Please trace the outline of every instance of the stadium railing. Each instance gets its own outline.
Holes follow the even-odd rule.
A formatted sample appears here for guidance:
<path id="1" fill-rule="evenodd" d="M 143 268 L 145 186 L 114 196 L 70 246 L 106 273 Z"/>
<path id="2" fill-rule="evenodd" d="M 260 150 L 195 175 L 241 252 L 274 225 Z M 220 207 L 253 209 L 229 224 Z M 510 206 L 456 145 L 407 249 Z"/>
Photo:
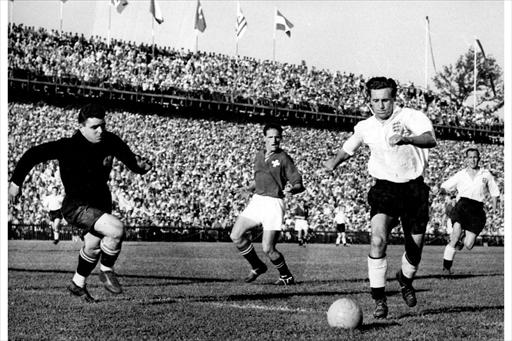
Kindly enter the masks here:
<path id="1" fill-rule="evenodd" d="M 137 104 L 148 109 L 148 105 L 180 114 L 215 116 L 219 118 L 225 118 L 230 116 L 235 118 L 264 119 L 271 117 L 287 123 L 294 124 L 349 130 L 359 121 L 365 118 L 365 114 L 357 111 L 347 113 L 314 111 L 289 107 L 284 107 L 269 101 L 267 106 L 246 101 L 233 102 L 234 99 L 222 94 L 207 94 L 196 91 L 187 92 L 179 89 L 171 89 L 164 91 L 135 91 L 130 88 L 125 90 L 107 87 L 108 83 L 101 86 L 88 84 L 69 77 L 37 76 L 23 70 L 10 70 L 8 79 L 9 97 L 28 95 L 47 99 L 53 97 L 64 101 L 86 101 L 94 98 L 99 99 L 112 105 L 130 105 Z M 472 127 L 464 127 L 440 125 L 434 125 L 437 137 L 445 139 L 460 140 L 470 140 L 483 143 L 503 143 L 504 131 L 504 126 Z"/>

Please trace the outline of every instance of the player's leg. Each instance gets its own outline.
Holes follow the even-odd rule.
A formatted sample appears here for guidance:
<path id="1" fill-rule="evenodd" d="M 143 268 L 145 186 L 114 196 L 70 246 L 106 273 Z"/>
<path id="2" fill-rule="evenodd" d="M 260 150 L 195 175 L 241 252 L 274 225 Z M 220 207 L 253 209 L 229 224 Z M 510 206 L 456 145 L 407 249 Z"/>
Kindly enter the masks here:
<path id="1" fill-rule="evenodd" d="M 101 255 L 99 279 L 103 282 L 106 289 L 114 294 L 118 294 L 122 292 L 121 286 L 114 271 L 114 266 L 119 256 L 121 250 L 122 242 L 125 232 L 123 223 L 116 217 L 108 213 L 103 213 L 96 221 L 94 225 L 94 231 L 103 236 L 100 243 Z"/>
<path id="2" fill-rule="evenodd" d="M 96 266 L 100 257 L 100 244 L 101 238 L 90 233 L 87 233 L 84 237 L 84 244 L 79 253 L 77 269 L 73 277 L 72 282 L 68 288 L 72 294 L 84 298 L 88 302 L 94 302 L 94 299 L 91 297 L 86 288 L 86 280 Z"/>
<path id="3" fill-rule="evenodd" d="M 260 275 L 267 271 L 267 267 L 258 256 L 251 241 L 246 237 L 246 233 L 260 224 L 255 221 L 242 215 L 237 218 L 237 219 L 230 235 L 231 239 L 237 248 L 241 256 L 242 256 L 247 260 L 251 267 L 251 273 L 244 279 L 248 283 L 253 281 Z"/>
<path id="4" fill-rule="evenodd" d="M 276 248 L 277 241 L 280 235 L 280 231 L 274 230 L 264 230 L 262 240 L 262 247 L 265 254 L 270 260 L 274 265 L 279 272 L 280 276 L 279 280 L 274 284 L 281 285 L 290 285 L 295 284 L 294 279 L 287 265 L 284 257 Z"/>
<path id="5" fill-rule="evenodd" d="M 59 231 L 61 219 L 59 218 L 55 218 L 52 223 L 53 234 L 54 244 L 57 244 L 59 241 Z"/>
<path id="6" fill-rule="evenodd" d="M 414 278 L 419 266 L 421 259 L 424 240 L 424 234 L 413 234 L 404 228 L 405 246 L 405 251 L 402 256 L 401 265 L 401 270 L 397 272 L 396 276 L 401 288 L 403 299 L 409 307 L 416 306 L 417 302 L 415 291 L 412 285 Z"/>
<path id="7" fill-rule="evenodd" d="M 336 243 L 335 241 L 336 246 L 339 246 L 340 242 L 341 242 L 342 234 L 341 232 L 337 232 L 337 236 Z"/>
<path id="8" fill-rule="evenodd" d="M 452 226 L 452 233 L 450 237 L 450 242 L 446 245 L 443 256 L 443 270 L 449 274 L 453 274 L 451 269 L 453 264 L 454 257 L 457 251 L 456 246 L 462 234 L 462 228 L 460 222 L 454 222 Z"/>
<path id="9" fill-rule="evenodd" d="M 470 250 L 472 249 L 475 243 L 477 236 L 478 235 L 471 231 L 466 231 L 464 240 L 464 244 L 467 249 Z"/>
<path id="10" fill-rule="evenodd" d="M 341 239 L 343 246 L 347 246 L 346 234 L 347 233 L 343 232 L 341 234 Z"/>
<path id="11" fill-rule="evenodd" d="M 389 232 L 389 228 L 395 219 L 383 213 L 377 213 L 371 219 L 371 233 L 370 252 L 367 260 L 368 266 L 368 275 L 370 284 L 371 294 L 376 303 L 376 307 L 374 313 L 374 317 L 379 318 L 384 318 L 388 315 L 387 301 L 385 292 L 387 265 L 386 253 L 387 245 L 387 240 Z"/>

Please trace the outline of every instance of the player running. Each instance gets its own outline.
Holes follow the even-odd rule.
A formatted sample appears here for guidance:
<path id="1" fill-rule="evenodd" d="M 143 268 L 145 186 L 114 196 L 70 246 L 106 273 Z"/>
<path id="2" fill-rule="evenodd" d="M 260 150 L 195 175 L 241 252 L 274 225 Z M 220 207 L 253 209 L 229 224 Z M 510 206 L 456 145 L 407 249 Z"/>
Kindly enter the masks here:
<path id="1" fill-rule="evenodd" d="M 346 228 L 348 224 L 348 220 L 345 214 L 345 211 L 343 206 L 341 203 L 335 208 L 334 213 L 335 214 L 334 219 L 335 226 L 337 233 L 337 238 L 335 244 L 337 246 L 339 246 L 341 242 L 344 247 L 348 246 L 346 239 Z"/>
<path id="2" fill-rule="evenodd" d="M 63 217 L 61 211 L 63 197 L 58 191 L 58 186 L 52 186 L 51 193 L 47 196 L 43 197 L 43 205 L 48 209 L 49 213 L 49 217 L 53 233 L 53 243 L 58 245 L 59 241 L 60 224 Z"/>
<path id="3" fill-rule="evenodd" d="M 480 168 L 479 164 L 480 160 L 480 154 L 478 149 L 474 148 L 468 148 L 465 152 L 467 167 L 461 170 L 441 184 L 439 192 L 441 194 L 457 190 L 459 198 L 451 213 L 452 225 L 452 232 L 450 237 L 450 241 L 445 248 L 443 258 L 443 271 L 449 274 L 453 274 L 451 269 L 456 250 L 460 250 L 465 246 L 469 251 L 473 248 L 476 238 L 481 232 L 485 226 L 486 218 L 486 214 L 484 210 L 484 200 L 487 193 L 491 195 L 492 210 L 496 212 L 497 199 L 501 193 L 492 175 L 488 170 Z"/>
<path id="4" fill-rule="evenodd" d="M 87 303 L 95 301 L 86 288 L 86 280 L 101 258 L 99 276 L 106 289 L 115 294 L 121 293 L 122 289 L 114 270 L 114 265 L 119 255 L 124 234 L 124 224 L 115 216 L 111 215 L 112 205 L 111 194 L 107 184 L 114 157 L 120 160 L 134 173 L 145 174 L 151 169 L 151 164 L 133 153 L 127 145 L 116 135 L 106 130 L 105 111 L 100 105 L 88 104 L 80 110 L 78 116 L 79 128 L 71 138 L 65 138 L 35 146 L 26 151 L 19 161 L 12 175 L 8 191 L 10 201 L 15 200 L 18 196 L 25 177 L 36 164 L 55 159 L 59 161 L 60 175 L 66 192 L 62 205 L 62 213 L 67 222 L 82 229 L 84 235 L 84 245 L 79 253 L 77 270 L 68 288 L 72 295 L 82 297 Z"/>
<path id="5" fill-rule="evenodd" d="M 286 263 L 283 255 L 275 248 L 281 231 L 285 209 L 284 195 L 291 195 L 303 192 L 305 189 L 302 182 L 302 177 L 288 154 L 280 148 L 283 130 L 281 126 L 276 124 L 267 124 L 263 129 L 265 149 L 258 151 L 255 158 L 254 171 L 255 181 L 246 189 L 255 193 L 246 208 L 238 217 L 232 230 L 230 237 L 242 256 L 249 262 L 251 269 L 249 274 L 245 279 L 246 283 L 252 282 L 259 276 L 267 271 L 267 265 L 260 260 L 251 241 L 246 235 L 248 231 L 262 225 L 263 229 L 262 244 L 263 251 L 279 272 L 280 277 L 274 284 L 279 285 L 294 285 L 295 281 Z M 284 189 L 288 181 L 292 186 Z"/>
<path id="6" fill-rule="evenodd" d="M 309 210 L 303 201 L 299 199 L 299 202 L 294 212 L 294 216 L 295 220 L 294 224 L 294 228 L 297 234 L 299 246 L 303 246 L 306 247 L 307 242 L 309 225 L 308 224 Z"/>
<path id="7" fill-rule="evenodd" d="M 424 183 L 423 175 L 427 166 L 428 150 L 436 145 L 432 123 L 422 112 L 407 108 L 401 108 L 395 105 L 397 86 L 394 80 L 383 77 L 372 78 L 366 83 L 369 106 L 373 116 L 357 123 L 354 128 L 354 134 L 344 143 L 342 148 L 335 157 L 325 162 L 325 167 L 329 170 L 334 170 L 337 166 L 351 157 L 365 143 L 370 149 L 370 158 L 368 162 L 369 174 L 375 179 L 375 183 L 368 193 L 368 201 L 371 208 L 370 214 L 371 238 L 370 253 L 368 257 L 368 273 L 372 297 L 376 303 L 374 318 L 387 318 L 388 309 L 385 291 L 387 265 L 386 252 L 389 233 L 397 224 L 400 219 L 405 239 L 405 251 L 402 257 L 401 269 L 397 274 L 397 279 L 400 284 L 403 298 L 407 305 L 412 307 L 418 304 L 412 282 L 420 264 L 425 232 L 429 217 L 429 187 Z"/>

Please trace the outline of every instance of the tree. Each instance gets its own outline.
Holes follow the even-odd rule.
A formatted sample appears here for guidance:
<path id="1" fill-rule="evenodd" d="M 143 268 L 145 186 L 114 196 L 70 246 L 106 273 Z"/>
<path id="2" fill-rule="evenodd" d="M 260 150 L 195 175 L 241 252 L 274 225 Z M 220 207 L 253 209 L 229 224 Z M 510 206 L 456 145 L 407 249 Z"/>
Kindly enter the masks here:
<path id="1" fill-rule="evenodd" d="M 463 101 L 473 92 L 474 72 L 474 49 L 472 46 L 467 52 L 458 58 L 455 65 L 443 66 L 443 69 L 434 76 L 433 81 L 441 97 L 447 97 L 458 106 L 462 105 Z M 489 99 L 495 100 L 498 103 L 503 101 L 504 88 L 503 83 L 503 73 L 501 68 L 496 62 L 494 57 L 487 55 L 485 59 L 481 51 L 477 51 L 477 90 L 483 90 L 489 95 Z M 496 93 L 494 95 L 493 84 Z"/>

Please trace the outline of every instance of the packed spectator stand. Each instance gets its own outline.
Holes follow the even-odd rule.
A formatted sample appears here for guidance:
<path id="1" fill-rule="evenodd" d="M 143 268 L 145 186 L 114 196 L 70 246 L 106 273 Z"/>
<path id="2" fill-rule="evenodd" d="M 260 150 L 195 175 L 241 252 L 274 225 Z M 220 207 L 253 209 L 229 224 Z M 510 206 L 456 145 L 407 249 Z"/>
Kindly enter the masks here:
<path id="1" fill-rule="evenodd" d="M 113 40 L 109 46 L 103 37 L 86 37 L 75 34 L 33 28 L 12 24 L 9 28 L 9 75 L 42 75 L 58 82 L 77 82 L 109 89 L 121 89 L 145 93 L 194 94 L 201 99 L 211 99 L 303 109 L 340 115 L 367 116 L 368 112 L 364 103 L 364 77 L 295 65 L 201 52 L 196 53 L 170 48 L 156 48 L 153 56 L 151 46 Z M 138 233 L 139 227 L 154 226 L 162 233 L 182 233 L 193 228 L 220 230 L 229 230 L 241 209 L 246 205 L 248 197 L 241 189 L 252 177 L 252 157 L 261 144 L 261 125 L 254 123 L 239 123 L 221 119 L 213 120 L 152 115 L 113 109 L 107 118 L 108 128 L 125 139 L 136 153 L 149 156 L 156 167 L 145 178 L 131 173 L 120 163 L 115 163 L 110 182 L 116 212 L 130 228 L 130 233 Z M 310 205 L 311 225 L 315 231 L 334 232 L 332 220 L 335 205 L 340 201 L 347 207 L 347 215 L 355 231 L 369 232 L 366 194 L 371 184 L 365 165 L 368 153 L 364 152 L 352 159 L 333 175 L 323 171 L 321 164 L 339 148 L 350 133 L 310 127 L 286 126 L 283 148 L 289 152 L 304 175 L 307 191 L 303 196 Z M 9 172 L 24 151 L 37 144 L 71 135 L 77 127 L 76 120 L 77 106 L 70 108 L 42 103 L 11 102 L 9 106 Z M 503 130 L 503 122 L 488 112 L 477 112 L 448 104 L 436 105 L 419 89 L 409 86 L 400 88 L 399 97 L 401 104 L 425 110 L 434 123 L 459 127 L 486 127 Z M 36 166 L 25 183 L 20 201 L 9 207 L 10 224 L 39 224 L 48 219 L 40 201 L 52 184 L 61 187 L 56 161 Z M 443 140 L 432 150 L 427 181 L 434 191 L 445 178 L 463 167 L 462 151 L 473 142 Z M 503 145 L 477 144 L 482 154 L 482 165 L 492 171 L 503 193 Z M 439 223 L 440 233 L 444 233 L 444 203 L 441 197 L 433 197 L 429 233 L 435 233 L 434 226 Z M 484 234 L 503 236 L 503 205 L 501 200 L 499 213 L 490 217 Z M 288 208 L 294 208 L 295 198 L 288 202 Z M 290 219 L 286 219 L 289 229 Z"/>

